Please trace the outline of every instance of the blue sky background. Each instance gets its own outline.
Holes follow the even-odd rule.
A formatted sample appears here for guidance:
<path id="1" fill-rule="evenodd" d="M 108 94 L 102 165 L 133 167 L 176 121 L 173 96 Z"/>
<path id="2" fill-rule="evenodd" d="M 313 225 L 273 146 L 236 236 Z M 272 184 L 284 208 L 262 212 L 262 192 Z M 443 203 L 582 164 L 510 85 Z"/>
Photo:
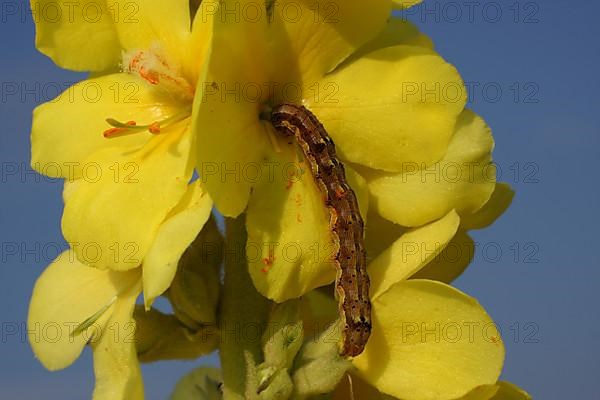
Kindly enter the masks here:
<path id="1" fill-rule="evenodd" d="M 501 177 L 518 191 L 512 207 L 492 228 L 472 234 L 479 245 L 474 262 L 467 273 L 457 281 L 456 286 L 479 299 L 503 330 L 507 351 L 504 378 L 527 388 L 537 399 L 600 399 L 597 381 L 600 371 L 600 314 L 597 307 L 600 270 L 597 252 L 599 188 L 598 169 L 600 138 L 599 66 L 600 4 L 589 0 L 510 1 L 429 1 L 408 16 L 433 38 L 439 52 L 456 66 L 475 92 L 470 106 L 483 116 L 493 128 L 496 142 L 495 159 L 502 172 Z M 79 75 L 62 71 L 34 49 L 34 28 L 31 20 L 5 14 L 7 1 L 3 1 L 0 22 L 2 94 L 0 100 L 0 219 L 2 252 L 0 270 L 0 397 L 10 399 L 74 399 L 89 398 L 93 385 L 91 358 L 88 352 L 69 369 L 55 373 L 46 372 L 33 357 L 25 337 L 24 326 L 30 293 L 36 278 L 64 243 L 60 232 L 61 184 L 36 175 L 27 169 L 30 153 L 29 134 L 32 108 L 56 95 L 51 82 L 62 84 L 80 79 Z M 148 399 L 165 399 L 179 376 L 201 362 L 181 363 L 169 362 L 144 367 Z M 33 94 L 6 95 L 7 83 L 41 88 Z M 17 245 L 17 254 L 7 250 Z M 472 15 L 467 4 L 474 4 Z M 15 166 L 19 174 L 10 174 Z"/>

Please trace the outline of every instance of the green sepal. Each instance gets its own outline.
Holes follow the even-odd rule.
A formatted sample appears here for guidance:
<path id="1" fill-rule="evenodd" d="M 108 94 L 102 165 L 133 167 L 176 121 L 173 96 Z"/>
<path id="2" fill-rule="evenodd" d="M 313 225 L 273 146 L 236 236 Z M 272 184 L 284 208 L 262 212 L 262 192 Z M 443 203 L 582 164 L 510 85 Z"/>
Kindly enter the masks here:
<path id="1" fill-rule="evenodd" d="M 279 369 L 291 369 L 295 358 L 302 345 L 304 337 L 302 321 L 300 317 L 300 300 L 293 300 L 281 304 L 275 305 L 271 313 L 267 328 L 263 335 L 263 347 L 265 360 L 265 364 L 273 366 Z"/>
<path id="2" fill-rule="evenodd" d="M 336 321 L 326 330 L 312 340 L 308 340 L 301 349 L 295 361 L 292 376 L 295 391 L 292 399 L 305 399 L 310 397 L 332 392 L 345 374 L 352 366 L 351 362 L 343 357 L 339 353 L 339 345 L 341 338 L 341 329 L 342 325 L 340 321 Z"/>

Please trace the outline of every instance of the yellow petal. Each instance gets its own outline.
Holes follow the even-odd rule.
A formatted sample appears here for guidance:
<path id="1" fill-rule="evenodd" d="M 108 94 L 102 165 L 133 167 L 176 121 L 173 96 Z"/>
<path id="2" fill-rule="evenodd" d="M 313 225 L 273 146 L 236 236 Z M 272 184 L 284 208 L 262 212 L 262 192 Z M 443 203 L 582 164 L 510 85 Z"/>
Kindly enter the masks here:
<path id="1" fill-rule="evenodd" d="M 406 9 L 418 4 L 422 2 L 424 0 L 392 0 L 393 5 L 394 9 Z"/>
<path id="2" fill-rule="evenodd" d="M 123 50 L 146 49 L 157 43 L 166 50 L 169 55 L 174 56 L 176 60 L 183 60 L 186 49 L 186 45 L 191 35 L 190 5 L 188 0 L 152 1 L 135 1 L 135 12 L 125 13 L 115 23 L 119 39 Z"/>
<path id="3" fill-rule="evenodd" d="M 517 386 L 509 382 L 502 381 L 497 384 L 497 386 L 499 389 L 496 395 L 491 400 L 530 400 L 533 398 L 529 394 Z"/>
<path id="4" fill-rule="evenodd" d="M 414 279 L 427 279 L 434 280 L 446 283 L 450 283 L 456 279 L 466 270 L 473 258 L 476 246 L 472 238 L 466 232 L 459 230 L 457 234 L 453 237 L 445 248 L 437 256 L 421 269 L 410 277 Z M 461 229 L 462 227 L 462 218 L 461 220 Z"/>
<path id="5" fill-rule="evenodd" d="M 183 54 L 182 66 L 185 76 L 190 76 L 190 82 L 205 82 L 203 72 L 207 69 L 213 30 L 213 22 L 215 15 L 214 11 L 218 6 L 218 0 L 203 0 L 199 6 L 192 25 L 192 29 L 187 51 Z M 196 0 L 196 3 L 201 2 Z"/>
<path id="6" fill-rule="evenodd" d="M 463 396 L 456 400 L 488 400 L 492 399 L 499 389 L 497 385 L 482 385 L 477 387 L 464 396 Z"/>
<path id="7" fill-rule="evenodd" d="M 491 319 L 476 300 L 443 283 L 421 280 L 411 280 L 398 283 L 373 301 L 373 327 L 371 337 L 363 353 L 353 361 L 362 378 L 383 392 L 405 400 L 434 400 L 455 399 L 464 395 L 476 387 L 495 383 L 501 371 L 504 355 L 503 343 Z"/>
<path id="8" fill-rule="evenodd" d="M 366 2 L 359 0 L 279 0 L 273 5 L 271 31 L 274 53 L 278 59 L 275 81 L 284 84 L 291 81 L 302 82 L 307 88 L 332 70 L 352 53 L 374 37 L 383 29 L 391 11 L 391 3 L 385 0 L 377 0 Z"/>
<path id="9" fill-rule="evenodd" d="M 332 282 L 337 274 L 331 260 L 334 251 L 329 226 L 329 213 L 309 167 L 304 163 L 297 160 L 299 149 L 293 144 L 281 143 L 281 153 L 275 153 L 267 160 L 275 165 L 273 176 L 265 176 L 255 186 L 248 206 L 246 223 L 248 235 L 246 250 L 250 274 L 258 291 L 265 296 L 279 302 L 298 297 L 312 289 Z"/>
<path id="10" fill-rule="evenodd" d="M 268 65 L 265 45 L 267 24 L 264 18 L 254 22 L 247 18 L 224 17 L 222 13 L 243 6 L 248 2 L 221 1 L 218 8 L 210 13 L 216 13 L 211 48 L 220 50 L 212 52 L 206 74 L 199 84 L 194 104 L 193 130 L 198 138 L 198 171 L 203 184 L 213 199 L 219 212 L 225 216 L 235 217 L 245 210 L 248 200 L 255 170 L 262 167 L 262 158 L 269 144 L 266 128 L 259 119 L 262 104 L 268 97 L 268 92 L 263 85 L 270 81 L 267 77 Z M 258 3 L 249 3 L 254 7 Z"/>
<path id="11" fill-rule="evenodd" d="M 247 254 L 251 276 L 258 291 L 267 297 L 279 302 L 300 296 L 313 288 L 332 282 L 335 277 L 336 271 L 332 260 L 334 249 L 329 228 L 329 213 L 311 170 L 294 141 L 279 140 L 282 152 L 273 154 L 267 161 L 274 166 L 270 174 L 264 174 L 261 180 L 255 186 L 249 203 L 246 220 L 248 232 Z M 346 171 L 347 181 L 354 191 L 357 198 L 362 215 L 366 215 L 368 207 L 368 195 L 363 178 L 349 167 Z"/>
<path id="12" fill-rule="evenodd" d="M 36 108 L 33 115 L 32 132 L 32 168 L 47 176 L 64 178 L 72 180 L 86 174 L 92 176 L 87 179 L 94 179 L 96 171 L 95 165 L 85 164 L 85 160 L 96 151 L 111 147 L 119 147 L 135 150 L 149 141 L 152 135 L 147 132 L 110 139 L 104 137 L 103 132 L 110 128 L 105 119 L 113 118 L 124 122 L 134 120 L 143 126 L 177 113 L 179 105 L 166 93 L 152 88 L 144 81 L 131 75 L 119 73 L 83 81 L 66 90 L 59 97 Z M 108 169 L 105 174 L 113 173 Z"/>
<path id="13" fill-rule="evenodd" d="M 120 270 L 126 270 L 139 266 L 152 245 L 160 225 L 171 210 L 180 200 L 184 194 L 191 175 L 190 133 L 187 122 L 184 121 L 155 137 L 141 150 L 131 153 L 119 148 L 110 148 L 95 153 L 85 162 L 97 164 L 101 173 L 96 180 L 83 179 L 67 199 L 62 224 L 64 235 L 76 252 L 80 261 L 89 265 Z"/>
<path id="14" fill-rule="evenodd" d="M 367 222 L 367 218 L 369 206 L 369 192 L 367 184 L 365 179 L 349 165 L 344 166 L 346 178 L 348 183 L 356 195 L 361 215 L 365 223 Z"/>
<path id="15" fill-rule="evenodd" d="M 462 220 L 462 228 L 466 230 L 478 229 L 482 229 L 489 226 L 505 212 L 511 204 L 514 197 L 515 193 L 507 183 L 497 183 L 489 201 L 479 210 L 473 214 L 465 216 Z"/>
<path id="16" fill-rule="evenodd" d="M 93 400 L 143 400 L 144 394 L 142 378 L 135 345 L 135 332 L 136 328 L 133 313 L 135 302 L 141 290 L 139 283 L 121 295 L 114 305 L 114 310 L 99 341 L 92 343 L 95 377 L 96 381 L 93 396 Z"/>
<path id="17" fill-rule="evenodd" d="M 398 18 L 390 18 L 384 30 L 375 38 L 367 43 L 357 52 L 352 55 L 351 59 L 355 60 L 372 52 L 387 47 L 402 45 L 415 46 L 424 47 L 433 50 L 433 43 L 429 37 L 419 31 L 415 25 L 408 21 Z"/>
<path id="18" fill-rule="evenodd" d="M 461 216 L 470 214 L 480 209 L 489 199 L 495 187 L 496 172 L 495 167 L 491 162 L 491 154 L 494 144 L 489 128 L 482 119 L 471 111 L 466 110 L 461 114 L 454 136 L 442 161 L 423 170 L 418 164 L 408 163 L 404 173 L 396 174 L 375 173 L 371 176 L 367 176 L 374 208 L 384 217 L 403 226 L 419 226 L 439 218 L 454 208 Z"/>
<path id="19" fill-rule="evenodd" d="M 456 400 L 531 400 L 531 396 L 527 393 L 512 383 L 501 381 L 494 385 L 484 385 L 476 388 L 464 396 Z"/>
<path id="20" fill-rule="evenodd" d="M 139 272 L 119 273 L 99 270 L 82 265 L 73 252 L 68 251 L 63 253 L 45 270 L 36 283 L 29 308 L 28 323 L 29 340 L 36 356 L 44 366 L 50 370 L 64 369 L 77 359 L 87 342 L 104 329 L 108 317 L 114 309 L 115 298 L 134 284 L 139 277 Z M 94 315 L 99 317 L 89 328 L 78 334 L 73 334 L 80 325 Z"/>
<path id="21" fill-rule="evenodd" d="M 370 295 L 371 299 L 376 299 L 395 284 L 403 280 L 407 279 L 440 253 L 456 233 L 460 223 L 460 217 L 452 210 L 450 213 L 440 220 L 430 224 L 405 233 L 385 251 L 369 264 L 368 271 L 371 280 Z"/>
<path id="22" fill-rule="evenodd" d="M 172 210 L 167 218 L 160 226 L 153 242 L 143 262 L 143 281 L 145 305 L 149 309 L 154 300 L 168 289 L 176 273 L 179 260 L 186 249 L 193 241 L 199 233 L 209 217 L 212 209 L 212 201 L 198 181 L 189 185 L 186 193 L 176 207 Z"/>
<path id="23" fill-rule="evenodd" d="M 332 395 L 332 400 L 346 400 L 350 399 L 369 400 L 382 400 L 389 399 L 389 397 L 381 393 L 375 388 L 356 376 L 352 375 L 346 375 L 340 382 Z"/>
<path id="24" fill-rule="evenodd" d="M 250 190 L 257 174 L 267 173 L 271 166 L 263 164 L 263 157 L 268 141 L 263 124 L 247 116 L 251 115 L 240 105 L 233 107 L 238 110 L 227 110 L 222 103 L 208 111 L 209 119 L 200 118 L 205 123 L 199 122 L 200 130 L 196 130 L 198 134 L 198 169 L 202 183 L 213 199 L 217 208 L 222 215 L 229 217 L 236 217 L 245 210 L 250 194 Z"/>
<path id="25" fill-rule="evenodd" d="M 407 231 L 407 228 L 403 227 L 385 219 L 375 212 L 370 212 L 367 219 L 365 240 L 365 246 L 367 253 L 367 260 L 370 262 L 379 256 L 382 252 L 386 250 L 403 234 Z"/>
<path id="26" fill-rule="evenodd" d="M 456 121 L 466 102 L 466 94 L 462 81 L 455 68 L 446 62 L 434 52 L 426 48 L 413 46 L 393 46 L 374 51 L 340 68 L 317 83 L 319 87 L 333 87 L 331 95 L 313 96 L 306 99 L 306 103 L 324 125 L 336 144 L 342 158 L 368 167 L 398 172 L 402 171 L 405 165 L 415 163 L 429 165 L 442 159 L 453 133 Z"/>
<path id="27" fill-rule="evenodd" d="M 114 23 L 114 15 L 110 12 L 120 8 L 129 8 L 121 11 L 131 13 L 135 7 L 137 3 L 130 2 L 125 5 L 121 3 L 115 3 L 110 10 L 105 1 L 83 0 L 77 2 L 46 0 L 31 0 L 30 2 L 36 25 L 36 46 L 38 50 L 52 59 L 55 63 L 64 68 L 81 71 L 100 71 L 119 65 L 121 50 Z"/>

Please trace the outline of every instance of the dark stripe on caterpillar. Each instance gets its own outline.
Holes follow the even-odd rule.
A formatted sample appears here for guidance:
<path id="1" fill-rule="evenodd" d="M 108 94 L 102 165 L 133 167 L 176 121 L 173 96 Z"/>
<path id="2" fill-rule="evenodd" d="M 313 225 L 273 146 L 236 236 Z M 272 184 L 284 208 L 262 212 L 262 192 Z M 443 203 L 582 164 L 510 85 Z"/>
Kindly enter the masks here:
<path id="1" fill-rule="evenodd" d="M 336 285 L 336 293 L 339 303 L 340 315 L 344 322 L 344 328 L 342 334 L 342 344 L 340 353 L 344 356 L 358 356 L 363 350 L 371 332 L 371 306 L 369 298 L 369 279 L 366 269 L 366 253 L 364 243 L 364 223 L 360 213 L 356 195 L 347 183 L 343 164 L 338 160 L 334 143 L 314 114 L 304 107 L 291 104 L 283 104 L 272 109 L 271 121 L 276 131 L 282 135 L 295 137 L 311 169 L 313 177 L 323 196 L 324 202 L 330 213 L 330 230 L 336 251 L 334 259 L 337 270 Z"/>

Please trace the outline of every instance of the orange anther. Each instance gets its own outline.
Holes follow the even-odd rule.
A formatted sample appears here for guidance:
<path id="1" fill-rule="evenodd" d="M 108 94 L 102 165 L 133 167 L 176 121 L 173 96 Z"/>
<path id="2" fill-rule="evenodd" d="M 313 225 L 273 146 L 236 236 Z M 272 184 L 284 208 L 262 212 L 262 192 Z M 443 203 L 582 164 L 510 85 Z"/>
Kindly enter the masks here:
<path id="1" fill-rule="evenodd" d="M 160 124 L 157 122 L 155 122 L 151 124 L 148 129 L 150 133 L 155 134 L 159 134 L 161 131 Z"/>
<path id="2" fill-rule="evenodd" d="M 265 273 L 269 272 L 272 267 L 275 260 L 275 256 L 274 251 L 273 249 L 269 249 L 269 252 L 268 257 L 262 258 L 262 262 L 265 266 L 265 267 L 261 269 L 261 272 Z"/>
<path id="3" fill-rule="evenodd" d="M 154 85 L 156 85 L 160 82 L 160 78 L 158 73 L 155 71 L 150 71 L 146 70 L 143 66 L 139 70 L 139 72 L 140 76 L 150 83 Z"/>
<path id="4" fill-rule="evenodd" d="M 111 128 L 103 132 L 103 136 L 106 138 L 112 138 L 120 136 L 122 133 L 126 131 L 126 129 L 124 128 Z"/>
<path id="5" fill-rule="evenodd" d="M 142 52 L 140 52 L 132 58 L 129 64 L 129 69 L 133 71 L 134 69 L 135 71 L 144 53 Z"/>

